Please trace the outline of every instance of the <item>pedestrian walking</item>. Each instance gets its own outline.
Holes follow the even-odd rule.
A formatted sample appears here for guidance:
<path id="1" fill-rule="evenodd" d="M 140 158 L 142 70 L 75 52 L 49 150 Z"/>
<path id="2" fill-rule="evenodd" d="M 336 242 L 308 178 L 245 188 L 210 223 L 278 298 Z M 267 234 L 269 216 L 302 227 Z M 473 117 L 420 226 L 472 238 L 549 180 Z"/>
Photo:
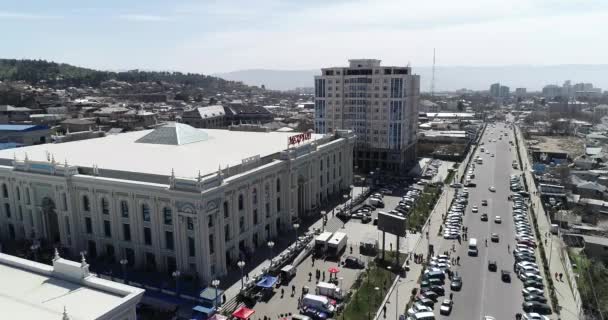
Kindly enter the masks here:
<path id="1" fill-rule="evenodd" d="M 326 276 L 325 271 L 323 271 L 322 276 L 323 281 L 325 281 L 325 274 Z"/>
<path id="2" fill-rule="evenodd" d="M 563 283 L 563 273 L 559 273 L 560 282 L 561 280 Z"/>
<path id="3" fill-rule="evenodd" d="M 555 275 L 556 281 L 558 278 L 558 274 L 556 271 Z"/>
<path id="4" fill-rule="evenodd" d="M 387 311 L 386 303 L 383 307 L 383 317 L 386 318 L 386 309 Z"/>
<path id="5" fill-rule="evenodd" d="M 281 298 L 285 297 L 284 296 L 284 288 L 281 288 Z"/>
<path id="6" fill-rule="evenodd" d="M 296 295 L 295 294 L 296 289 L 295 285 L 292 285 L 292 296 Z"/>
<path id="7" fill-rule="evenodd" d="M 457 261 L 456 259 L 458 266 L 459 264 L 460 258 L 461 257 L 457 256 Z"/>
<path id="8" fill-rule="evenodd" d="M 312 272 L 309 272 L 309 283 L 311 281 L 312 277 Z"/>

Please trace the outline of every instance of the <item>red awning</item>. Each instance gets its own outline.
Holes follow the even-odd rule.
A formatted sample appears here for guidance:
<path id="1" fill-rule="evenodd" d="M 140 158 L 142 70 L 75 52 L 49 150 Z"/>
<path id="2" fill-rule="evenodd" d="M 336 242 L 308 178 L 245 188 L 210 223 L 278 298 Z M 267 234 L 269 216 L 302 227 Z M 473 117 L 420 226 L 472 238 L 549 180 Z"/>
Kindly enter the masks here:
<path id="1" fill-rule="evenodd" d="M 249 317 L 255 313 L 255 311 L 251 309 L 245 307 L 241 307 L 236 310 L 236 311 L 232 313 L 232 316 L 238 318 L 238 319 L 242 319 L 244 320 L 249 319 Z"/>

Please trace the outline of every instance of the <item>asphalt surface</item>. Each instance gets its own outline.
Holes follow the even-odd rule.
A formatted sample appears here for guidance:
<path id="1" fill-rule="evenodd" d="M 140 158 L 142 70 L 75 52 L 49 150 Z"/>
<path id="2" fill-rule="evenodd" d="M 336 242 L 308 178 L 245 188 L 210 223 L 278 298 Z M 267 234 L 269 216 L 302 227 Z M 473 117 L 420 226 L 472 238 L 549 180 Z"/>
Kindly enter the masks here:
<path id="1" fill-rule="evenodd" d="M 515 319 L 515 313 L 520 312 L 523 299 L 521 291 L 522 285 L 513 272 L 514 257 L 508 252 L 507 244 L 513 247 L 515 243 L 515 235 L 511 209 L 512 203 L 508 201 L 509 191 L 509 176 L 517 171 L 512 169 L 512 161 L 516 158 L 515 147 L 510 146 L 509 140 L 513 140 L 512 132 L 504 124 L 498 123 L 495 129 L 489 124 L 482 139 L 484 148 L 491 153 L 481 153 L 479 147 L 476 153 L 483 157 L 483 164 L 476 164 L 474 171 L 476 177 L 472 180 L 478 186 L 469 188 L 469 202 L 462 224 L 468 228 L 468 239 L 477 238 L 479 253 L 476 257 L 467 255 L 468 241 L 463 240 L 460 245 L 457 240 L 442 240 L 434 253 L 439 254 L 451 249 L 454 243 L 456 251 L 451 255 L 460 257 L 460 265 L 452 266 L 451 270 L 459 273 L 463 280 L 462 290 L 453 293 L 454 306 L 449 316 L 439 315 L 439 308 L 443 299 L 450 294 L 449 282 L 446 278 L 446 296 L 440 297 L 435 305 L 435 314 L 438 319 L 481 319 L 487 315 L 500 319 Z M 500 275 L 501 268 L 510 271 L 512 280 L 509 284 L 502 281 Z M 488 271 L 488 260 L 495 260 L 497 264 L 497 272 Z M 491 242 L 490 237 L 491 233 L 497 233 L 500 238 L 498 243 Z M 488 221 L 481 221 L 480 217 L 483 212 L 488 214 Z M 497 215 L 502 217 L 502 223 L 498 224 L 493 221 Z M 471 210 L 474 205 L 478 206 L 479 212 L 473 214 Z M 481 203 L 484 199 L 488 201 L 488 206 L 482 206 Z M 495 186 L 496 192 L 489 191 L 489 186 Z M 503 140 L 498 140 L 501 134 Z M 484 242 L 487 238 L 487 248 Z M 508 136 L 503 135 L 508 131 Z M 497 142 L 489 142 L 490 139 Z"/>

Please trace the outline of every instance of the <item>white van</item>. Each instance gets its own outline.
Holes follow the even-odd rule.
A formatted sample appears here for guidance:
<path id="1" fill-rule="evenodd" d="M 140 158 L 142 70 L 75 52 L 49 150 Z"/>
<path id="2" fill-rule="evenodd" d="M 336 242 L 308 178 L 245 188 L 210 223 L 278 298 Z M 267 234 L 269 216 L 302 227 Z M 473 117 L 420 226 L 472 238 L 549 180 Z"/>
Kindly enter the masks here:
<path id="1" fill-rule="evenodd" d="M 293 315 L 289 318 L 292 320 L 312 320 L 312 318 L 308 317 L 308 316 L 296 314 L 297 315 Z"/>
<path id="2" fill-rule="evenodd" d="M 471 238 L 469 241 L 468 251 L 468 255 L 472 256 L 476 256 L 478 255 L 477 240 L 476 238 Z"/>
<path id="3" fill-rule="evenodd" d="M 319 295 L 307 294 L 303 297 L 302 302 L 303 306 L 307 306 L 320 311 L 332 314 L 335 310 L 335 306 L 331 304 L 329 298 Z"/>

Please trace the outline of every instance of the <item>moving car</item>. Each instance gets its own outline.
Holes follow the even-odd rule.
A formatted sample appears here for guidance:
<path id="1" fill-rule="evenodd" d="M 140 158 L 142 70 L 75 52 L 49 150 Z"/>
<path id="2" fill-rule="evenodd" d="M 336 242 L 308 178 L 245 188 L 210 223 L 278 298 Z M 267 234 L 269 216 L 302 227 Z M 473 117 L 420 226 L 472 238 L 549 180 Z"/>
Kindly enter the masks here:
<path id="1" fill-rule="evenodd" d="M 502 221 L 500 216 L 495 216 L 494 222 L 498 224 L 500 224 Z"/>
<path id="2" fill-rule="evenodd" d="M 488 201 L 486 200 L 482 200 L 482 206 L 487 206 L 488 205 Z"/>
<path id="3" fill-rule="evenodd" d="M 494 261 L 490 260 L 488 262 L 488 270 L 494 272 L 497 270 L 497 263 L 494 259 Z"/>
<path id="4" fill-rule="evenodd" d="M 484 213 L 480 216 L 481 220 L 482 221 L 488 221 L 488 215 L 485 213 Z"/>
<path id="5" fill-rule="evenodd" d="M 472 207 L 472 211 L 473 213 L 477 213 L 478 211 L 478 207 L 479 206 L 475 205 Z"/>
<path id="6" fill-rule="evenodd" d="M 491 236 L 491 241 L 494 242 L 499 242 L 499 235 L 496 233 L 492 233 Z"/>
<path id="7" fill-rule="evenodd" d="M 496 192 L 496 190 L 494 186 L 490 186 L 489 189 L 489 191 L 494 192 Z"/>
<path id="8" fill-rule="evenodd" d="M 449 315 L 451 312 L 453 304 L 453 301 L 449 299 L 444 299 L 440 307 L 440 314 L 445 315 Z"/>
<path id="9" fill-rule="evenodd" d="M 510 272 L 505 270 L 501 270 L 501 280 L 508 283 L 511 282 L 511 277 Z"/>
<path id="10" fill-rule="evenodd" d="M 453 274 L 452 279 L 450 286 L 451 290 L 456 291 L 457 291 L 461 290 L 462 286 L 462 278 L 456 273 Z"/>

